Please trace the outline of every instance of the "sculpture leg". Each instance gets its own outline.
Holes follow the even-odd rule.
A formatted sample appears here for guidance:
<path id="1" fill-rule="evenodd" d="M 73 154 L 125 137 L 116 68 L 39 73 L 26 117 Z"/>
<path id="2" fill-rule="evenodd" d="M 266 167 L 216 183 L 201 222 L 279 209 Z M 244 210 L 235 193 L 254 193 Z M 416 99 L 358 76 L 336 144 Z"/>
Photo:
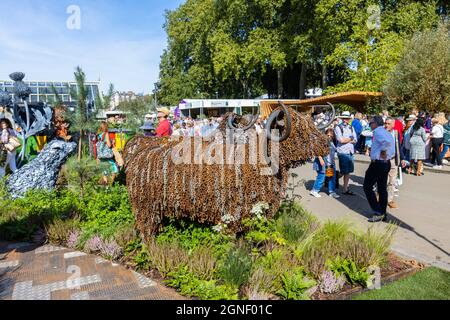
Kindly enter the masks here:
<path id="1" fill-rule="evenodd" d="M 26 148 L 26 140 L 27 140 L 25 136 L 25 134 L 23 130 L 23 128 L 21 134 L 23 143 L 21 151 L 19 155 L 19 159 L 21 163 L 25 160 L 24 159 Z"/>

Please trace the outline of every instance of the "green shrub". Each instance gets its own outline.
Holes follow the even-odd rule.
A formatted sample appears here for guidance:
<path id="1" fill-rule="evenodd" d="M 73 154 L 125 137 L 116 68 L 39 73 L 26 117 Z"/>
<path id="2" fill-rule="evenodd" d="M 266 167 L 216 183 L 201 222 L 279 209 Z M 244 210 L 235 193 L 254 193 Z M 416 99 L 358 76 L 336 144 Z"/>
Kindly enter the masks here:
<path id="1" fill-rule="evenodd" d="M 333 260 L 327 261 L 328 266 L 331 271 L 335 273 L 338 277 L 344 275 L 349 283 L 353 285 L 356 284 L 360 284 L 367 287 L 367 282 L 370 276 L 366 269 L 367 268 L 358 268 L 355 262 L 349 259 L 345 259 L 337 257 Z"/>
<path id="2" fill-rule="evenodd" d="M 232 249 L 228 251 L 224 258 L 221 262 L 219 270 L 219 274 L 221 279 L 226 283 L 236 287 L 239 287 L 247 281 L 250 274 L 253 262 L 251 257 L 247 249 L 241 244 Z"/>
<path id="3" fill-rule="evenodd" d="M 298 248 L 297 253 L 301 260 L 307 271 L 314 275 L 317 280 L 326 269 L 326 261 L 342 254 L 345 250 L 348 238 L 352 233 L 349 222 L 344 221 L 327 221 L 314 233 L 302 242 Z"/>
<path id="4" fill-rule="evenodd" d="M 190 272 L 200 279 L 205 280 L 212 280 L 215 276 L 217 264 L 216 260 L 211 249 L 207 247 L 203 247 L 205 248 L 200 248 L 193 252 L 189 257 L 188 263 L 187 265 Z"/>
<path id="5" fill-rule="evenodd" d="M 218 285 L 216 280 L 203 280 L 199 279 L 189 271 L 187 266 L 181 266 L 168 274 L 168 279 L 164 281 L 167 285 L 178 289 L 182 295 L 189 297 L 197 297 L 203 300 L 238 300 L 238 289 L 229 285 Z"/>
<path id="6" fill-rule="evenodd" d="M 122 226 L 115 232 L 113 237 L 117 244 L 123 248 L 126 248 L 128 244 L 135 240 L 140 241 L 138 237 L 138 231 L 136 230 L 134 225 L 130 224 L 131 225 L 126 225 Z"/>
<path id="7" fill-rule="evenodd" d="M 145 271 L 150 269 L 151 268 L 151 264 L 150 255 L 145 245 L 141 245 L 135 250 L 139 250 L 134 258 L 134 261 L 137 269 L 139 270 L 143 270 Z M 128 246 L 128 250 L 130 249 Z"/>
<path id="8" fill-rule="evenodd" d="M 276 293 L 282 287 L 278 285 L 278 276 L 275 272 L 270 272 L 265 268 L 261 266 L 257 266 L 253 271 L 251 275 L 248 280 L 247 289 L 247 298 L 252 300 L 268 296 L 268 294 Z"/>
<path id="9" fill-rule="evenodd" d="M 79 224 L 79 220 L 75 219 L 64 220 L 60 218 L 55 218 L 51 223 L 47 224 L 45 228 L 49 242 L 55 244 L 62 245 L 66 245 L 70 232 L 77 228 L 78 224 Z"/>
<path id="10" fill-rule="evenodd" d="M 305 274 L 303 268 L 297 268 L 285 273 L 282 276 L 282 288 L 278 292 L 279 295 L 285 299 L 292 300 L 310 300 L 309 294 L 310 296 L 309 290 L 315 286 L 316 286 L 316 282 L 313 280 L 308 278 Z"/>
<path id="11" fill-rule="evenodd" d="M 156 239 L 157 243 L 167 243 L 171 244 L 175 243 L 177 244 L 189 252 L 193 252 L 199 248 L 203 247 L 207 247 L 211 248 L 213 253 L 216 257 L 221 256 L 227 252 L 232 245 L 231 237 L 213 231 L 210 227 L 191 222 L 170 220 L 170 222 L 165 225 L 162 232 L 157 235 Z"/>
<path id="12" fill-rule="evenodd" d="M 187 265 L 189 261 L 189 257 L 187 251 L 182 248 L 177 244 L 171 243 L 163 243 L 159 244 L 155 241 L 151 240 L 147 245 L 149 259 L 152 267 L 158 270 L 163 276 L 167 276 L 170 272 L 177 269 L 181 265 Z"/>
<path id="13" fill-rule="evenodd" d="M 347 238 L 347 242 L 345 246 L 345 251 L 343 252 L 343 256 L 355 262 L 359 268 L 375 265 L 379 266 L 383 264 L 389 252 L 397 227 L 397 226 L 390 224 L 389 226 L 378 232 L 371 228 L 366 231 L 352 234 Z"/>
<path id="14" fill-rule="evenodd" d="M 276 229 L 282 236 L 285 239 L 290 243 L 297 243 L 305 239 L 319 227 L 319 223 L 317 219 L 302 208 L 301 205 L 296 202 L 291 201 L 289 202 L 284 202 L 279 210 L 280 214 L 276 221 Z"/>
<path id="15" fill-rule="evenodd" d="M 10 240 L 18 240 L 25 241 L 30 240 L 33 234 L 56 218 L 60 218 L 64 219 L 76 216 L 78 212 L 78 208 L 79 204 L 70 192 L 66 191 L 59 193 L 55 191 L 35 190 L 29 191 L 24 197 L 13 200 L 8 197 L 4 188 L 2 192 L 3 196 L 0 200 L 0 235 L 3 239 Z"/>
<path id="16" fill-rule="evenodd" d="M 132 226 L 135 221 L 128 198 L 128 194 L 125 187 L 116 185 L 107 190 L 103 190 L 91 193 L 89 197 L 85 197 L 84 201 L 82 229 L 84 233 L 90 234 L 97 233 L 107 239 L 112 238 L 118 229 L 125 227 Z"/>
<path id="17" fill-rule="evenodd" d="M 264 244 L 273 245 L 282 245 L 286 244 L 286 240 L 283 237 L 281 233 L 276 230 L 276 225 L 274 220 L 254 218 L 249 219 L 243 219 L 242 223 L 245 229 L 246 227 L 245 239 L 251 242 L 257 246 Z"/>

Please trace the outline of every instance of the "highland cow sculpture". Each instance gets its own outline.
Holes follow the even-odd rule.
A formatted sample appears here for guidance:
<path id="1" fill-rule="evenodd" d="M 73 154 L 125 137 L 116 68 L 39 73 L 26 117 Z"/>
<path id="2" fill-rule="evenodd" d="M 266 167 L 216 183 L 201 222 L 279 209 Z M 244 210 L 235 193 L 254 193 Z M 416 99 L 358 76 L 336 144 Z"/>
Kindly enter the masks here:
<path id="1" fill-rule="evenodd" d="M 125 148 L 124 156 L 128 191 L 138 227 L 146 240 L 162 227 L 163 218 L 186 218 L 203 223 L 227 226 L 231 230 L 237 233 L 242 227 L 242 220 L 250 217 L 253 206 L 259 202 L 270 203 L 268 217 L 272 217 L 277 210 L 285 194 L 289 169 L 293 168 L 315 156 L 322 156 L 328 153 L 328 139 L 314 124 L 311 117 L 305 116 L 285 106 L 280 102 L 280 107 L 271 114 L 266 125 L 267 134 L 257 140 L 252 140 L 251 134 L 254 121 L 243 125 L 236 122 L 235 116 L 229 114 L 214 136 L 208 141 L 188 137 L 182 141 L 172 138 L 147 138 L 139 136 L 129 141 Z M 280 129 L 281 136 L 274 133 L 271 129 Z M 255 147 L 258 157 L 255 159 Z M 225 132 L 229 133 L 224 137 Z"/>

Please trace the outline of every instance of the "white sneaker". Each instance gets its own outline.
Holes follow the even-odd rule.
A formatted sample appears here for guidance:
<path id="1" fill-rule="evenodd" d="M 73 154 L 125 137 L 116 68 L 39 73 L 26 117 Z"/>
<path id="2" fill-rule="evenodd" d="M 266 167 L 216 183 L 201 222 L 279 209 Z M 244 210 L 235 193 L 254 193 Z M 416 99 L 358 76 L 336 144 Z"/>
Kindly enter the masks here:
<path id="1" fill-rule="evenodd" d="M 442 162 L 444 164 L 449 164 L 449 161 L 445 159 L 443 159 Z"/>
<path id="2" fill-rule="evenodd" d="M 310 195 L 311 195 L 317 198 L 321 198 L 321 195 L 316 191 L 312 190 L 310 193 Z"/>
<path id="3" fill-rule="evenodd" d="M 436 165 L 432 167 L 434 168 L 432 169 L 442 169 L 442 166 Z"/>
<path id="4" fill-rule="evenodd" d="M 334 198 L 337 199 L 341 197 L 335 192 L 333 192 L 329 194 L 329 196 Z"/>

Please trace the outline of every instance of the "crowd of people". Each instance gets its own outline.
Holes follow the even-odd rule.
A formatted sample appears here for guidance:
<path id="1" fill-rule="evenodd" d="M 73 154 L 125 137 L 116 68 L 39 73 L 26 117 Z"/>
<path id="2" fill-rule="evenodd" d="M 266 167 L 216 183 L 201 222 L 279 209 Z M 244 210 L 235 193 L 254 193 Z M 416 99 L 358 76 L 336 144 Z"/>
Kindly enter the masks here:
<path id="1" fill-rule="evenodd" d="M 358 113 L 352 115 L 347 110 L 341 114 L 327 131 L 330 141 L 330 151 L 328 157 L 316 157 L 314 161 L 314 169 L 317 173 L 316 181 L 310 194 L 315 197 L 321 197 L 319 192 L 327 180 L 329 195 L 335 198 L 341 197 L 336 193 L 336 185 L 339 185 L 339 179 L 343 178 L 343 195 L 355 195 L 349 187 L 350 174 L 354 172 L 354 154 L 358 153 L 370 156 L 370 165 L 366 172 L 364 182 L 364 190 L 366 197 L 373 212 L 372 223 L 386 219 L 387 207 L 394 208 L 398 207 L 394 200 L 394 194 L 398 189 L 398 178 L 402 171 L 409 174 L 423 175 L 423 168 L 425 161 L 429 159 L 429 165 L 436 169 L 442 169 L 442 165 L 449 162 L 445 159 L 450 147 L 450 115 L 446 116 L 442 113 L 432 115 L 422 112 L 416 112 L 406 117 L 390 117 L 386 110 L 381 115 L 369 116 Z M 335 164 L 335 153 L 339 162 L 339 172 Z"/>
<path id="2" fill-rule="evenodd" d="M 423 175 L 423 165 L 429 165 L 441 170 L 443 164 L 449 164 L 445 157 L 450 149 L 450 115 L 440 113 L 432 115 L 422 112 L 414 112 L 406 117 L 391 117 L 386 110 L 380 115 L 370 116 L 357 113 L 353 115 L 346 110 L 325 130 L 329 140 L 329 154 L 323 157 L 316 157 L 313 161 L 313 168 L 318 175 L 310 194 L 319 199 L 322 187 L 326 184 L 330 196 L 334 198 L 355 195 L 350 186 L 350 176 L 354 171 L 355 153 L 369 156 L 371 161 L 364 180 L 364 191 L 374 214 L 371 221 L 379 221 L 385 218 L 387 206 L 394 208 L 398 207 L 394 200 L 394 194 L 399 188 L 398 178 L 401 171 L 419 176 Z M 166 136 L 204 137 L 213 133 L 219 126 L 223 118 L 195 119 L 188 117 L 175 119 L 170 117 L 170 111 L 166 108 L 159 108 L 156 116 L 146 115 L 144 124 L 141 128 L 145 136 L 168 137 Z M 102 122 L 94 139 L 95 147 L 94 155 L 98 162 L 105 164 L 103 179 L 104 184 L 112 183 L 124 162 L 116 148 L 114 141 L 109 138 L 108 122 Z M 21 146 L 19 129 L 14 130 L 9 119 L 0 119 L 0 178 L 4 177 L 8 166 L 11 172 L 17 171 L 16 158 Z M 27 146 L 29 156 L 36 156 L 37 143 L 30 141 Z M 254 129 L 260 134 L 264 129 L 264 122 L 261 118 L 256 121 Z M 336 191 L 340 184 L 342 178 L 342 191 L 340 196 Z M 320 114 L 315 116 L 315 120 L 322 121 L 324 117 Z"/>

